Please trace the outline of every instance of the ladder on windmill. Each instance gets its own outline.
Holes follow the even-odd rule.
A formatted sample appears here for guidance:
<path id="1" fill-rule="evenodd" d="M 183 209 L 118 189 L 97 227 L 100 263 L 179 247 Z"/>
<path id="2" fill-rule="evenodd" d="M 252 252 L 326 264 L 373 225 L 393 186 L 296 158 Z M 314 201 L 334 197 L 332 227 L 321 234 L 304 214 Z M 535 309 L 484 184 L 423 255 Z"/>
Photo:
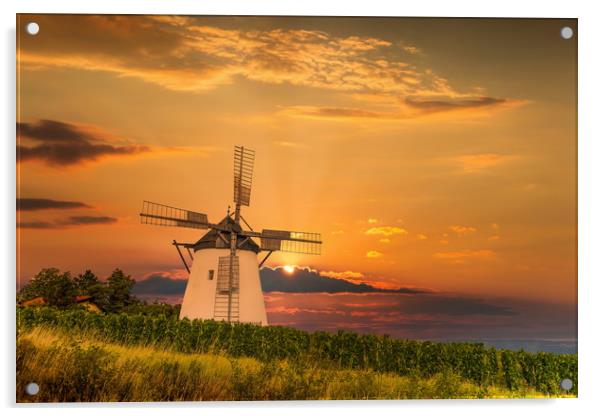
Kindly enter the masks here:
<path id="1" fill-rule="evenodd" d="M 214 306 L 214 319 L 219 320 L 225 320 L 231 322 L 239 322 L 239 260 L 238 256 L 224 256 L 219 258 L 215 299 Z"/>

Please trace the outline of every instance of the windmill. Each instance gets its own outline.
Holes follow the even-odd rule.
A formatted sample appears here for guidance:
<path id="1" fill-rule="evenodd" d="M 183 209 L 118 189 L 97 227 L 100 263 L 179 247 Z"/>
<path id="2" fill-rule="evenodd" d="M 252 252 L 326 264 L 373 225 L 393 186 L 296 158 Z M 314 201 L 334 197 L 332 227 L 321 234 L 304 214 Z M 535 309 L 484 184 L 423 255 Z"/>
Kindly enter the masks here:
<path id="1" fill-rule="evenodd" d="M 219 223 L 210 223 L 206 214 L 173 207 L 144 200 L 140 217 L 143 224 L 210 230 L 195 243 L 183 243 L 172 240 L 189 276 L 179 318 L 224 320 L 230 322 L 246 322 L 267 325 L 267 319 L 259 275 L 259 269 L 274 251 L 279 251 L 306 254 L 320 254 L 321 242 L 320 234 L 294 231 L 264 229 L 260 232 L 254 230 L 241 214 L 241 206 L 249 206 L 250 200 L 255 152 L 242 146 L 234 146 L 234 198 L 235 208 L 232 213 L 229 206 L 227 214 Z M 192 264 L 190 268 L 180 248 L 188 252 Z M 265 252 L 262 261 L 258 262 L 258 254 Z M 254 239 L 260 239 L 260 244 L 256 243 Z"/>

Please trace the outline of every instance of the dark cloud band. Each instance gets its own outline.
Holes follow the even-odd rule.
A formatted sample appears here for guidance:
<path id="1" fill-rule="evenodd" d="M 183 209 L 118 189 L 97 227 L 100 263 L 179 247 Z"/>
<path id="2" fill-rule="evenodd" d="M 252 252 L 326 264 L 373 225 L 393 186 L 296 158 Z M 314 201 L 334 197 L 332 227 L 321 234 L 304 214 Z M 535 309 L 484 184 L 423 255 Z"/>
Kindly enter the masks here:
<path id="1" fill-rule="evenodd" d="M 116 223 L 118 219 L 108 216 L 72 216 L 62 220 L 53 222 L 45 221 L 23 221 L 17 223 L 17 228 L 40 229 L 59 229 L 74 226 L 97 225 L 103 225 Z"/>
<path id="2" fill-rule="evenodd" d="M 23 221 L 17 223 L 17 228 L 32 229 L 53 229 L 58 228 L 57 224 L 55 223 L 43 221 Z"/>
<path id="3" fill-rule="evenodd" d="M 18 144 L 17 149 L 17 161 L 22 162 L 34 160 L 39 160 L 53 166 L 63 166 L 74 165 L 88 161 L 95 161 L 102 157 L 113 156 L 126 156 L 150 151 L 150 147 L 138 145 L 119 145 L 107 143 L 107 137 L 100 133 L 92 133 L 80 126 L 53 120 L 41 120 L 36 123 L 17 123 L 17 131 L 20 139 L 25 138 L 35 142 L 35 144 Z"/>
<path id="4" fill-rule="evenodd" d="M 17 198 L 16 203 L 17 210 L 22 211 L 31 211 L 53 209 L 70 209 L 87 208 L 91 208 L 90 206 L 82 202 L 74 201 L 64 201 L 51 199 L 37 198 Z"/>
<path id="5" fill-rule="evenodd" d="M 54 120 L 41 119 L 36 123 L 17 122 L 17 132 L 21 135 L 33 139 L 45 142 L 61 142 L 65 143 L 82 142 L 88 142 L 96 139 L 93 135 L 86 132 L 74 125 Z"/>
<path id="6" fill-rule="evenodd" d="M 70 225 L 82 225 L 103 224 L 108 224 L 117 222 L 117 219 L 112 217 L 106 216 L 71 216 L 61 224 Z"/>

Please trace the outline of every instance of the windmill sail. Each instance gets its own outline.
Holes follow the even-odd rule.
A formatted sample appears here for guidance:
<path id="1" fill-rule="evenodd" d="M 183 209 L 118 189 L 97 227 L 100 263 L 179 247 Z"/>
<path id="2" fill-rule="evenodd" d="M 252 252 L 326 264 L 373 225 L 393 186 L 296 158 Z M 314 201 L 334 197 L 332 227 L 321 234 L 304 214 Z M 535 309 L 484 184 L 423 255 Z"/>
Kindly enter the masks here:
<path id="1" fill-rule="evenodd" d="M 239 146 L 235 146 L 234 157 L 234 203 L 249 207 L 252 182 L 253 169 L 255 154 L 253 150 Z"/>
<path id="2" fill-rule="evenodd" d="M 141 223 L 162 226 L 170 226 L 190 228 L 201 229 L 209 228 L 208 218 L 206 214 L 196 212 L 173 207 L 148 201 L 144 201 L 141 213 L 140 212 Z"/>
<path id="3" fill-rule="evenodd" d="M 271 251 L 279 251 L 306 254 L 314 254 L 319 255 L 321 252 L 321 236 L 317 233 L 313 233 L 279 230 L 264 230 L 259 234 L 254 236 L 261 238 L 261 246 L 262 250 Z"/>

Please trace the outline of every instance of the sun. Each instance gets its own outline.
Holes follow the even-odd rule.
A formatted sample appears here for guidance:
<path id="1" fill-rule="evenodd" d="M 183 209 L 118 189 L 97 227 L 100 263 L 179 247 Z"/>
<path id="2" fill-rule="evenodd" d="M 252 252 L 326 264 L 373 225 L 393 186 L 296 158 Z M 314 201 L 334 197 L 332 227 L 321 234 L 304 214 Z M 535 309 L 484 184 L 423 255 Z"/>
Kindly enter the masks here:
<path id="1" fill-rule="evenodd" d="M 293 274 L 295 270 L 295 266 L 293 265 L 287 265 L 283 266 L 284 271 L 288 274 Z"/>

